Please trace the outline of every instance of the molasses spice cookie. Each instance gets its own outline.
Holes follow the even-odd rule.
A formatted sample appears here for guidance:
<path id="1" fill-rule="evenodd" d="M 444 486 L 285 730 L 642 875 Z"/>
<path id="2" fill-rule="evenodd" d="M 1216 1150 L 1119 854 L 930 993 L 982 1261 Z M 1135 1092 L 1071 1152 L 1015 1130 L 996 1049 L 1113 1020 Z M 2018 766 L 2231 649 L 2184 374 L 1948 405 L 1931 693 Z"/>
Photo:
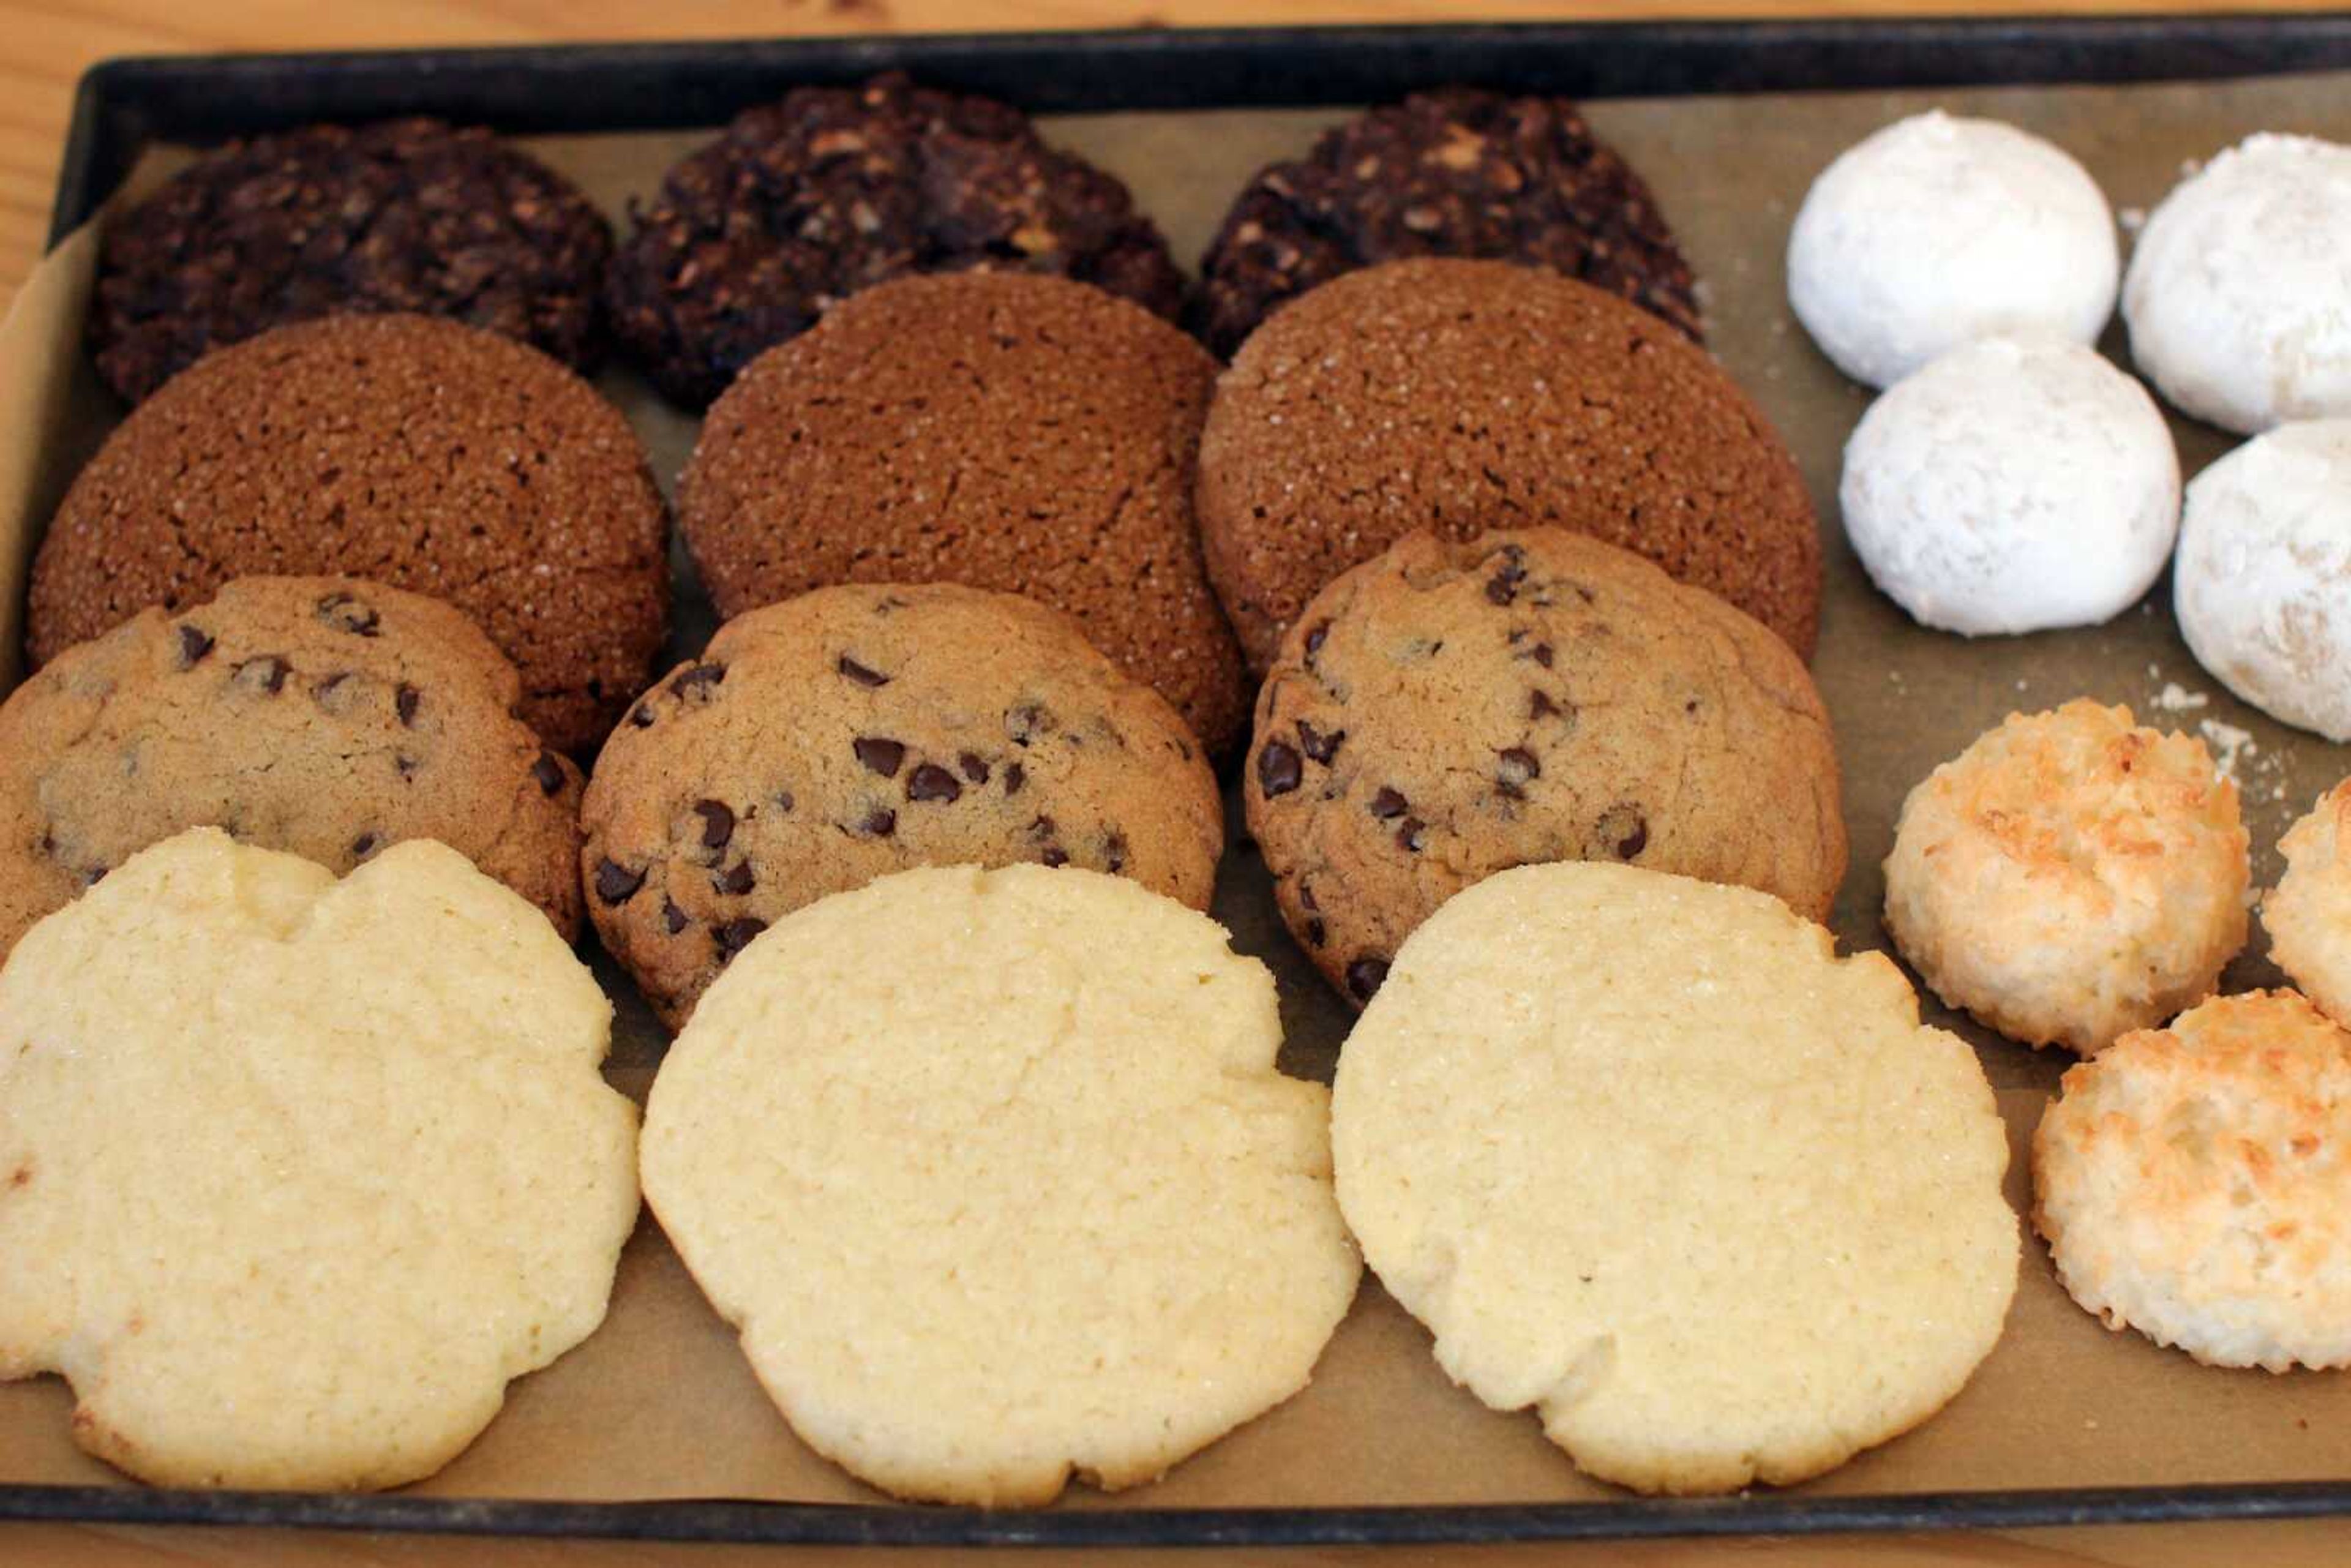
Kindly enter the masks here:
<path id="1" fill-rule="evenodd" d="M 296 853 L 340 874 L 408 839 L 439 840 L 538 906 L 569 942 L 580 932 L 577 843 L 580 773 L 509 712 L 520 694 L 515 669 L 465 615 L 439 601 L 355 579 L 246 578 L 175 616 L 151 608 L 98 640 L 68 650 L 0 703 L 0 957 L 35 920 L 67 904 L 142 848 L 193 826 L 221 826 L 240 841 Z"/>
<path id="2" fill-rule="evenodd" d="M 1573 103 L 1560 98 L 1516 98 L 1456 86 L 1408 97 L 1399 105 L 1376 109 L 1324 134 L 1304 159 L 1269 166 L 1237 198 L 1202 262 L 1201 315 L 1210 347 L 1228 357 L 1264 318 L 1300 294 L 1355 267 L 1420 256 L 1477 256 L 1545 267 L 1630 300 L 1696 340 L 1702 335 L 1692 273 L 1645 181 L 1614 149 L 1597 139 Z"/>
<path id="3" fill-rule="evenodd" d="M 1846 864 L 1835 755 L 1826 711 L 1801 661 L 1759 623 L 1629 553 L 1562 529 L 1534 529 L 1453 545 L 1419 532 L 1331 584 L 1293 627 L 1261 693 L 1243 800 L 1290 930 L 1328 978 L 1359 1003 L 1374 992 L 1399 945 L 1446 900 L 1490 873 L 1531 862 L 1591 859 L 1631 863 L 1772 892 L 1809 918 L 1826 918 Z"/>
<path id="4" fill-rule="evenodd" d="M 1248 721 L 1240 654 L 1206 579 L 1192 505 L 1192 472 L 1216 365 L 1194 340 L 1127 302 L 1065 279 L 1007 273 L 900 278 L 846 301 L 812 330 L 763 356 L 711 411 L 679 488 L 680 523 L 721 613 L 730 616 L 830 583 L 946 580 L 1029 596 L 1077 617 L 1092 644 L 1170 701 L 1213 754 L 1235 742 Z"/>
<path id="5" fill-rule="evenodd" d="M 609 225 L 579 189 L 533 158 L 477 129 L 457 129 L 426 118 L 350 127 L 321 125 L 235 143 L 205 157 L 106 225 L 89 334 L 101 375 L 126 401 L 140 401 L 204 353 L 276 326 L 343 311 L 402 311 L 446 316 L 530 343 L 577 368 L 591 368 L 599 344 L 597 299 L 611 244 Z"/>
<path id="6" fill-rule="evenodd" d="M 664 506 L 631 427 L 587 382 L 539 352 L 499 336 L 426 316 L 344 316 L 282 328 L 210 355 L 133 412 L 81 472 L 50 525 L 35 562 L 29 605 L 29 651 L 42 663 L 153 604 L 174 612 L 204 601 L 231 577 L 349 573 L 443 598 L 471 615 L 521 671 L 521 715 L 559 751 L 591 745 L 643 683 L 665 629 L 668 579 Z"/>
<path id="7" fill-rule="evenodd" d="M 1044 142 L 1023 114 L 994 99 L 922 89 L 894 72 L 856 88 L 803 88 L 737 117 L 722 136 L 672 168 L 656 200 L 642 210 L 611 271 L 610 308 L 617 333 L 664 392 L 687 405 L 705 404 L 761 351 L 810 328 L 828 308 L 866 286 L 905 274 L 977 268 L 1051 274 L 1093 284 L 1167 317 L 1180 305 L 1184 286 L 1157 230 L 1115 178 Z"/>
<path id="8" fill-rule="evenodd" d="M 1222 845 L 1222 814 L 1214 779 L 1198 747 L 1168 705 L 1091 647 L 1070 619 L 1018 597 L 943 584 L 825 589 L 727 622 L 701 656 L 647 692 L 604 747 L 587 796 L 582 867 L 598 932 L 674 1029 L 724 966 L 759 932 L 801 905 L 914 865 L 1036 862 L 1122 874 L 1197 910 L 1207 908 Z"/>
<path id="9" fill-rule="evenodd" d="M 1820 545 L 1813 509 L 1793 460 L 1761 412 L 1705 351 L 1653 316 L 1600 290 L 1541 269 L 1490 261 L 1432 259 L 1395 262 L 1351 273 L 1299 298 L 1250 338 L 1219 382 L 1201 442 L 1196 497 L 1207 568 L 1254 669 L 1263 672 L 1303 604 L 1330 580 L 1416 528 L 1463 540 L 1497 527 L 1561 526 L 1629 549 L 1750 614 L 1809 657 L 1821 599 Z"/>

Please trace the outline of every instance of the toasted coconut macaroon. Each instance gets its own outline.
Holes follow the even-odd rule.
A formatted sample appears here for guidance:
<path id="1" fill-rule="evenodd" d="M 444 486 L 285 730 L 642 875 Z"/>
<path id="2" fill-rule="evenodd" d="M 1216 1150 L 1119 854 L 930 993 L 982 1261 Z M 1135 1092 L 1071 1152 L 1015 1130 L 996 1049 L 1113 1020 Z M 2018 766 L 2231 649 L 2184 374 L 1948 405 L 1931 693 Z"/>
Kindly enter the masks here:
<path id="1" fill-rule="evenodd" d="M 2060 1279 L 2078 1303 L 2116 1331 L 2127 1327 L 2214 1366 L 2332 1368 L 2351 1364 L 2351 1035 L 2290 989 L 2211 998 L 2165 1029 L 2134 1031 L 2069 1072 L 2034 1134 L 2035 1226 L 2048 1240 Z"/>
<path id="2" fill-rule="evenodd" d="M 2296 821 L 2278 841 L 2287 867 L 2278 884 L 2262 902 L 2262 922 L 2271 936 L 2271 956 L 2310 1000 L 2338 1022 L 2351 1021 L 2351 779 L 2347 779 L 2320 798 L 2310 812 Z"/>
<path id="3" fill-rule="evenodd" d="M 1886 924 L 1902 955 L 1939 998 L 2017 1041 L 2093 1054 L 2126 1031 L 2158 1024 L 2213 993 L 2222 968 L 2244 944 L 2248 929 L 2249 851 L 2234 781 L 2220 776 L 2200 740 L 2137 726 L 2130 709 L 2077 699 L 2046 714 L 2012 715 L 1916 787 L 1904 802 L 1886 873 Z"/>

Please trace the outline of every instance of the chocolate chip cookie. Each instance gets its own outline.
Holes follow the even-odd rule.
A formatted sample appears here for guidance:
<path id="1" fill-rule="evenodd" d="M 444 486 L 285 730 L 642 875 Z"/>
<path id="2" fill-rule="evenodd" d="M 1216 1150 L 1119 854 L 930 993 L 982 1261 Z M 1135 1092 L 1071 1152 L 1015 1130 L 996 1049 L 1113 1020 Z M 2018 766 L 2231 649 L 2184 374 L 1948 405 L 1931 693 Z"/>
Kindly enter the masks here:
<path id="1" fill-rule="evenodd" d="M 343 311 L 401 311 L 445 316 L 528 342 L 579 369 L 591 368 L 599 350 L 598 296 L 612 244 L 609 224 L 577 187 L 536 159 L 477 129 L 415 117 L 358 126 L 319 125 L 231 144 L 204 157 L 106 225 L 88 335 L 100 374 L 126 401 L 139 402 L 204 353 L 277 326 Z"/>
<path id="2" fill-rule="evenodd" d="M 249 577 L 176 612 L 150 608 L 97 640 L 68 649 L 0 703 L 0 957 L 38 919 L 68 903 L 137 851 L 195 826 L 220 826 L 243 841 L 298 854 L 341 874 L 403 839 L 440 840 L 540 908 L 568 941 L 577 937 L 581 910 L 576 872 L 580 773 L 509 713 L 521 690 L 517 671 L 467 617 L 439 601 L 358 579 Z"/>
<path id="3" fill-rule="evenodd" d="M 651 205 L 632 211 L 635 232 L 621 246 L 609 276 L 608 306 L 617 337 L 671 399 L 696 408 L 715 398 L 761 351 L 810 328 L 828 308 L 862 287 L 904 274 L 987 269 L 1050 274 L 1089 282 L 1172 318 L 1181 306 L 1185 287 L 1159 232 L 1116 178 L 1047 144 L 1022 113 L 994 99 L 922 89 L 894 71 L 856 88 L 803 88 L 737 117 L 721 137 L 674 165 Z"/>
<path id="4" fill-rule="evenodd" d="M 27 643 L 37 663 L 99 634 L 149 604 L 174 612 L 202 601 L 231 578 L 254 574 L 352 573 L 441 597 L 472 615 L 521 671 L 521 715 L 559 751 L 592 745 L 643 682 L 666 630 L 668 581 L 665 509 L 629 423 L 585 382 L 534 349 L 455 322 L 413 315 L 344 315 L 279 329 L 210 355 L 131 413 L 75 481 L 39 546 L 30 589 Z"/>
<path id="5" fill-rule="evenodd" d="M 1697 340 L 1703 335 L 1693 273 L 1646 183 L 1615 150 L 1597 138 L 1573 103 L 1559 98 L 1516 98 L 1456 86 L 1408 97 L 1400 104 L 1376 109 L 1324 134 L 1303 160 L 1275 164 L 1259 172 L 1238 198 L 1203 258 L 1196 314 L 1210 347 L 1228 357 L 1263 319 L 1295 297 L 1351 269 L 1422 255 L 1489 258 L 1545 267 L 1627 299 Z"/>
<path id="6" fill-rule="evenodd" d="M 1540 528 L 1456 544 L 1419 531 L 1330 584 L 1292 627 L 1259 696 L 1243 791 L 1249 828 L 1261 847 L 1285 923 L 1332 985 L 1359 1005 L 1376 992 L 1401 942 L 1453 894 L 1511 865 L 1556 861 L 1612 861 L 1773 893 L 1808 919 L 1825 919 L 1846 866 L 1838 776 L 1827 713 L 1802 664 L 1762 626 L 1709 594 L 1677 583 L 1638 557 L 1567 530 Z"/>
<path id="7" fill-rule="evenodd" d="M 817 591 L 730 620 L 698 659 L 671 673 L 635 705 L 600 756 L 582 806 L 587 905 L 604 944 L 632 973 L 659 1015 L 674 1030 L 727 962 L 771 923 L 806 904 L 914 865 L 1040 863 L 1123 874 L 1198 910 L 1207 908 L 1222 845 L 1221 805 L 1205 758 L 1174 710 L 1091 647 L 1070 618 L 1013 596 L 942 584 L 846 586 Z"/>
<path id="8" fill-rule="evenodd" d="M 1213 754 L 1238 741 L 1248 716 L 1240 654 L 1205 575 L 1192 504 L 1192 472 L 1216 364 L 1195 341 L 1125 301 L 1061 278 L 967 273 L 896 280 L 856 296 L 806 335 L 763 356 L 711 411 L 678 491 L 680 525 L 722 614 L 734 615 L 816 587 L 845 581 L 954 581 L 1030 596 L 1078 617 L 1091 643 L 1170 701 Z"/>
<path id="9" fill-rule="evenodd" d="M 1263 671 L 1305 601 L 1335 576 L 1417 528 L 1462 540 L 1496 528 L 1565 527 L 1632 549 L 1753 615 L 1808 658 L 1814 643 L 1821 587 L 1821 549 L 1813 508 L 1794 461 L 1762 413 L 1705 351 L 1653 317 L 1605 293 L 1544 270 L 1490 261 L 1429 259 L 1391 263 L 1347 275 L 1299 299 L 1253 336 L 1219 382 L 1200 447 L 1197 504 L 1207 570 L 1255 669 Z"/>

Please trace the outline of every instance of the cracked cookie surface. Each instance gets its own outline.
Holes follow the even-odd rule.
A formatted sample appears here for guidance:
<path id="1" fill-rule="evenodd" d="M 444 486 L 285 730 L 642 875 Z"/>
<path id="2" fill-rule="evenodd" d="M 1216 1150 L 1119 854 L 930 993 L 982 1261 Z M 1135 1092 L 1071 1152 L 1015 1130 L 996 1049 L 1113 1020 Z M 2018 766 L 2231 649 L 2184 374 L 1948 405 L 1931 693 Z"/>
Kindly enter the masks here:
<path id="1" fill-rule="evenodd" d="M 1214 755 L 1236 740 L 1248 721 L 1240 654 L 1205 575 L 1192 502 L 1192 471 L 1216 364 L 1194 340 L 1125 301 L 1060 278 L 973 273 L 902 279 L 860 293 L 808 332 L 758 360 L 711 411 L 679 488 L 680 525 L 721 613 L 728 616 L 831 583 L 944 580 L 1027 595 L 1077 617 L 1092 643 L 1170 701 Z"/>
<path id="2" fill-rule="evenodd" d="M 581 865 L 590 915 L 602 938 L 672 1029 L 681 1027 L 718 972 L 768 925 L 814 900 L 915 865 L 1040 863 L 1120 873 L 1195 909 L 1207 908 L 1223 841 L 1220 799 L 1200 747 L 1168 705 L 1088 645 L 1072 620 L 1016 596 L 935 584 L 824 589 L 728 622 L 698 659 L 670 674 L 634 705 L 599 758 L 584 802 Z"/>
<path id="3" fill-rule="evenodd" d="M 516 671 L 471 622 L 444 603 L 377 584 L 342 578 L 246 578 L 175 615 L 151 609 L 98 640 L 68 650 L 0 703 L 0 957 L 37 920 L 73 900 L 138 851 L 194 826 L 221 826 L 243 842 L 297 854 L 341 875 L 405 839 L 439 840 L 540 908 L 568 942 L 580 935 L 580 902 L 576 873 L 580 774 L 509 712 L 520 691 Z"/>
<path id="4" fill-rule="evenodd" d="M 232 577 L 345 572 L 443 598 L 473 617 L 521 672 L 523 716 L 558 750 L 575 752 L 597 740 L 643 681 L 666 629 L 668 580 L 665 512 L 637 439 L 620 412 L 553 359 L 497 335 L 427 316 L 355 314 L 284 327 L 211 354 L 134 410 L 77 477 L 39 546 L 29 594 L 28 646 L 39 663 L 154 604 L 172 612 L 204 600 Z"/>
<path id="5" fill-rule="evenodd" d="M 1332 984 L 1359 1005 L 1376 992 L 1400 944 L 1447 898 L 1493 873 L 1532 861 L 1605 860 L 1761 888 L 1813 919 L 1826 918 L 1847 862 L 1838 776 L 1827 713 L 1802 663 L 1765 629 L 1708 593 L 1676 583 L 1640 558 L 1563 529 L 1530 529 L 1454 545 L 1418 532 L 1329 585 L 1297 620 L 1262 690 L 1244 781 L 1244 806 L 1291 935 Z"/>
<path id="6" fill-rule="evenodd" d="M 1753 615 L 1808 659 L 1814 644 L 1821 589 L 1821 548 L 1813 507 L 1793 459 L 1761 412 L 1708 353 L 1656 318 L 1600 290 L 1541 268 L 1495 261 L 1418 258 L 1355 270 L 1298 298 L 1251 337 L 1219 381 L 1201 439 L 1196 501 L 1207 570 L 1254 670 L 1262 673 L 1302 604 L 1332 578 L 1418 528 L 1463 539 L 1494 528 L 1562 526 L 1631 549 Z"/>

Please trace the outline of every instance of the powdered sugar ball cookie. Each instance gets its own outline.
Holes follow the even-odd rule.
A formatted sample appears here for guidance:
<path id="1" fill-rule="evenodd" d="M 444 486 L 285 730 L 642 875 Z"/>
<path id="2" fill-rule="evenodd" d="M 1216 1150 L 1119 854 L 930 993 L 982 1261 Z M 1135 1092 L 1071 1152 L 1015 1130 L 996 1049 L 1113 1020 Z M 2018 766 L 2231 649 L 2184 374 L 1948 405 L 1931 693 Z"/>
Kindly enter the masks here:
<path id="1" fill-rule="evenodd" d="M 138 1478 L 162 1485 L 319 1489 L 389 1488 L 432 1474 L 498 1413 L 508 1380 L 550 1363 L 597 1329 L 637 1209 L 634 1107 L 601 1077 L 612 1010 L 590 973 L 538 909 L 435 841 L 404 840 L 338 880 L 323 866 L 200 827 L 143 850 L 22 937 L 0 974 L 0 1380 L 58 1371 L 74 1385 L 76 1442 Z"/>
<path id="2" fill-rule="evenodd" d="M 2351 1365 L 2351 1035 L 2291 990 L 2216 998 L 2179 1017 L 2167 1030 L 2136 1031 L 2064 1075 L 2061 1096 L 2046 1109 L 2034 1137 L 2035 1225 L 2049 1242 L 2059 1278 L 2078 1303 L 2116 1330 L 2129 1327 L 2210 1365 L 2285 1369 Z"/>
<path id="3" fill-rule="evenodd" d="M 2123 289 L 2123 309 L 2135 361 L 2170 402 L 2193 417 L 2246 434 L 2288 421 L 2351 413 L 2351 147 L 2307 137 L 2261 133 L 2223 152 L 2179 185 L 2157 207 L 2138 237 Z"/>
<path id="4" fill-rule="evenodd" d="M 2174 607 L 2182 632 L 2199 663 L 2239 696 L 2279 719 L 2340 742 L 2351 740 L 2351 418 L 2283 425 L 2213 463 L 2189 486 L 2174 571 Z"/>
<path id="5" fill-rule="evenodd" d="M 1398 1301 L 1431 1330 L 1445 1371 L 1495 1409 L 1538 1408 L 1547 1435 L 1592 1475 L 1645 1491 L 1702 1492 L 1802 1480 L 1923 1421 L 1956 1394 L 1998 1337 L 2015 1283 L 2019 1226 L 2001 1192 L 2007 1139 L 1976 1054 L 1952 1034 L 1920 1026 L 1915 994 L 1882 954 L 1837 957 L 1829 934 L 1766 894 L 1596 861 L 1526 866 L 1490 877 L 1448 901 L 1408 939 L 1340 1057 L 1332 1132 L 1341 1205 L 1368 1261 Z"/>
<path id="6" fill-rule="evenodd" d="M 2000 333 L 2041 329 L 2085 343 L 2095 340 L 2113 310 L 2119 261 L 2112 215 L 2103 193 L 2080 164 L 2053 143 L 2001 121 L 1951 117 L 1937 110 L 1897 121 L 1846 150 L 1814 181 L 1793 224 L 1787 261 L 1791 307 L 1824 353 L 1849 376 L 1874 386 L 1889 386 L 1957 344 Z"/>
<path id="7" fill-rule="evenodd" d="M 2262 919 L 2272 938 L 2272 957 L 2313 1001 L 2339 1022 L 2351 1022 L 2351 779 L 2332 789 L 2279 840 L 2279 849 L 2287 867 L 2278 884 L 2262 900 Z"/>
<path id="8" fill-rule="evenodd" d="M 2248 928 L 2249 849 L 2234 781 L 2220 777 L 2200 740 L 2135 726 L 2130 709 L 2076 699 L 2047 714 L 2012 715 L 1916 787 L 1904 802 L 1886 873 L 1886 924 L 1899 951 L 1940 998 L 2016 1040 L 2093 1054 L 2128 1030 L 2155 1025 L 2211 994 L 2224 964 L 2242 946 Z"/>
<path id="9" fill-rule="evenodd" d="M 1972 635 L 2101 623 L 2140 599 L 2161 571 L 2178 531 L 2181 483 L 2176 451 L 2158 409 L 2142 387 L 2088 347 L 2053 335 L 1988 340 L 1953 349 L 1887 391 L 1872 404 L 1846 446 L 1840 498 L 1847 536 L 1875 583 L 1924 625 Z"/>
<path id="10" fill-rule="evenodd" d="M 707 990 L 664 1063 L 649 1100 L 642 1166 L 649 1205 L 782 1412 L 810 1446 L 876 1486 L 914 1499 L 1006 1507 L 1050 1501 L 1075 1470 L 1110 1490 L 1142 1483 L 1298 1391 L 1353 1295 L 1360 1270 L 1331 1190 L 1326 1091 L 1275 1070 L 1280 1030 L 1272 977 L 1210 920 L 1122 876 L 1027 864 L 906 871 L 794 910 L 749 944 Z"/>

